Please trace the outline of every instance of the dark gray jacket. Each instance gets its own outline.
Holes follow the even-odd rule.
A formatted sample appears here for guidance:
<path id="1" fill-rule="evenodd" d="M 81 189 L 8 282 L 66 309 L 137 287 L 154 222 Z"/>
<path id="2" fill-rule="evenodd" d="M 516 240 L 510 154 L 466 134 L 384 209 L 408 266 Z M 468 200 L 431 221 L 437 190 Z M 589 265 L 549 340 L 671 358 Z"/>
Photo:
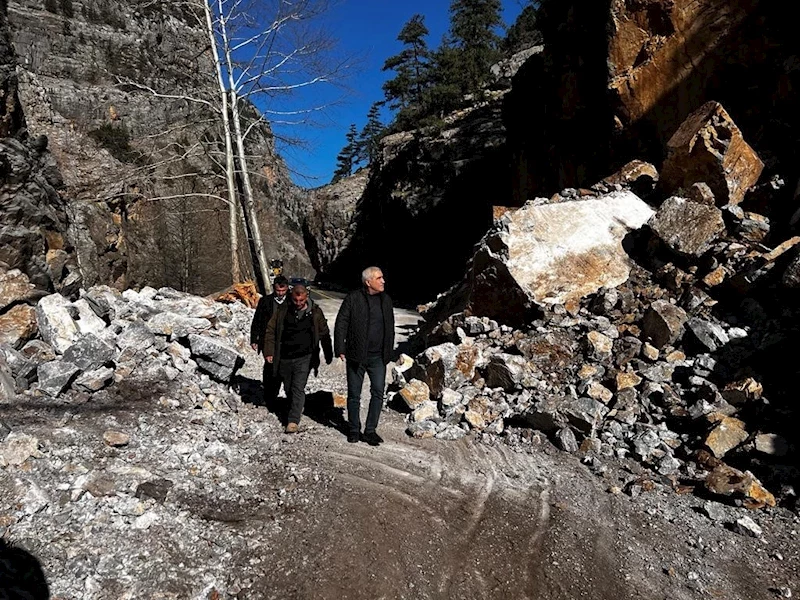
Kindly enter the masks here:
<path id="1" fill-rule="evenodd" d="M 370 309 L 366 290 L 361 289 L 349 293 L 345 298 L 338 312 L 334 329 L 334 352 L 336 356 L 344 354 L 347 360 L 362 362 L 366 360 L 368 353 L 368 329 L 370 318 Z M 383 314 L 384 332 L 382 355 L 384 363 L 390 362 L 394 345 L 395 332 L 393 306 L 391 299 L 386 293 L 381 293 L 381 309 Z"/>

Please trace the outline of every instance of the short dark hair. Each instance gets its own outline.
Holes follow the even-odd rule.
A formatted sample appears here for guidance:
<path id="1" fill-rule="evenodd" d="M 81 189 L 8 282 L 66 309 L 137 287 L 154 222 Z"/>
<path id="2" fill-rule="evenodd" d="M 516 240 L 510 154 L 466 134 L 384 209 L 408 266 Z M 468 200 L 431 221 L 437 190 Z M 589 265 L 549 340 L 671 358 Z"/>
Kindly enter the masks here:
<path id="1" fill-rule="evenodd" d="M 278 285 L 287 285 L 288 287 L 288 280 L 285 276 L 281 275 L 277 275 L 273 281 L 273 286 Z"/>

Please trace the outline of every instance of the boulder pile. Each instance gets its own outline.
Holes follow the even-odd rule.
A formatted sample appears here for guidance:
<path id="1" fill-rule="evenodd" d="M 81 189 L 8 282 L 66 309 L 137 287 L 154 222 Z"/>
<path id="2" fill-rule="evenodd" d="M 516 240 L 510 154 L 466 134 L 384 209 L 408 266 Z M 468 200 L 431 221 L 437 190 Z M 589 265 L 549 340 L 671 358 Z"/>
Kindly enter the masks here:
<path id="1" fill-rule="evenodd" d="M 29 304 L 33 286 L 26 284 L 26 276 L 15 269 L 0 275 L 0 295 L 4 305 L 0 311 L 0 404 L 20 403 L 25 398 L 77 403 L 88 400 L 90 394 L 109 393 L 111 383 L 124 384 L 126 389 L 136 388 L 145 392 L 153 382 L 181 389 L 181 401 L 201 406 L 207 403 L 224 410 L 232 398 L 228 385 L 244 361 L 242 354 L 246 345 L 252 310 L 239 303 L 223 304 L 166 288 L 118 291 L 107 286 L 97 286 L 83 291 L 75 302 L 57 293 L 41 297 L 34 307 Z M 111 386 L 118 393 L 121 386 Z"/>
<path id="2" fill-rule="evenodd" d="M 459 438 L 471 431 L 497 435 L 521 426 L 545 432 L 562 450 L 583 453 L 591 465 L 609 457 L 637 460 L 677 487 L 690 487 L 752 507 L 796 502 L 792 483 L 799 479 L 787 423 L 793 415 L 790 390 L 777 381 L 775 357 L 796 326 L 794 308 L 782 302 L 798 284 L 800 237 L 779 238 L 767 217 L 742 209 L 744 191 L 755 183 L 764 166 L 719 105 L 710 104 L 693 113 L 669 143 L 668 182 L 660 181 L 656 167 L 637 161 L 588 190 L 567 189 L 549 199 L 533 199 L 520 209 L 506 211 L 477 247 L 464 281 L 422 309 L 428 323 L 424 334 L 425 350 L 414 357 L 404 356 L 392 370 L 392 403 L 408 410 L 408 432 L 415 437 Z M 693 154 L 701 153 L 692 170 L 686 166 Z"/>

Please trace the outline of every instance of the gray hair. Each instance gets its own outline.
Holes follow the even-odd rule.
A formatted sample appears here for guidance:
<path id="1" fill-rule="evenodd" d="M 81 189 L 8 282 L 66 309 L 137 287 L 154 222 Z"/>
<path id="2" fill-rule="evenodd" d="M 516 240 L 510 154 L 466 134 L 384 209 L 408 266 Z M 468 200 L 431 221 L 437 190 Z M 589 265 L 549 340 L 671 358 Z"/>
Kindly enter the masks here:
<path id="1" fill-rule="evenodd" d="M 374 278 L 378 273 L 382 274 L 382 270 L 376 266 L 370 266 L 363 270 L 361 277 L 364 284 L 365 284 L 367 280 Z"/>

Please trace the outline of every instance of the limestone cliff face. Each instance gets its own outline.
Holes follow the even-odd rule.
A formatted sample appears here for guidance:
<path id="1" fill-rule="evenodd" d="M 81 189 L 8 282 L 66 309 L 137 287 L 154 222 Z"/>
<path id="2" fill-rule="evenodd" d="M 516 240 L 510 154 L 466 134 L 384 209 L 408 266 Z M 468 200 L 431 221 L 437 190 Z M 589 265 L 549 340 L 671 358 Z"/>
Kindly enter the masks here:
<path id="1" fill-rule="evenodd" d="M 506 152 L 505 135 L 500 116 L 502 92 L 497 92 L 483 105 L 451 115 L 444 130 L 399 133 L 384 138 L 381 157 L 369 172 L 364 171 L 338 184 L 314 191 L 306 229 L 314 232 L 319 245 L 311 254 L 320 279 L 351 287 L 359 286 L 361 269 L 378 264 L 384 271 L 392 297 L 401 302 L 421 302 L 429 299 L 432 290 L 443 290 L 461 277 L 472 248 L 492 223 L 492 206 L 507 204 L 510 189 L 509 158 Z M 333 221 L 319 214 L 327 205 L 338 214 Z M 318 224 L 326 221 L 331 224 L 326 235 Z"/>
<path id="2" fill-rule="evenodd" d="M 74 253 L 67 237 L 67 222 L 66 205 L 62 198 L 63 182 L 52 155 L 48 151 L 46 138 L 28 136 L 25 118 L 18 95 L 18 82 L 15 70 L 16 60 L 9 38 L 5 12 L 0 9 L 0 272 L 16 268 L 27 274 L 31 282 L 41 290 L 59 289 L 68 293 L 81 284 Z"/>
<path id="3" fill-rule="evenodd" d="M 168 285 L 197 293 L 211 292 L 230 284 L 227 220 L 226 187 L 218 167 L 207 156 L 223 149 L 217 125 L 203 106 L 179 96 L 214 100 L 215 93 L 213 72 L 203 31 L 197 28 L 191 16 L 167 3 L 95 0 L 19 0 L 8 3 L 9 34 L 18 58 L 19 95 L 31 135 L 45 134 L 61 170 L 69 202 L 69 225 L 86 285 L 108 282 L 117 286 Z M 289 271 L 308 276 L 312 271 L 303 244 L 299 216 L 299 195 L 275 149 L 271 131 L 265 126 L 252 136 L 248 146 L 267 256 L 283 258 Z M 158 97 L 128 81 L 135 82 L 173 98 Z"/>
<path id="4" fill-rule="evenodd" d="M 527 62 L 516 76 L 504 111 L 516 172 L 515 197 L 521 201 L 536 195 L 549 195 L 561 188 L 588 186 L 635 157 L 661 165 L 667 141 L 689 114 L 711 99 L 722 104 L 770 167 L 767 176 L 778 172 L 794 184 L 797 174 L 797 140 L 800 136 L 800 121 L 796 118 L 797 84 L 800 73 L 787 21 L 774 4 L 756 0 L 732 3 L 721 0 L 646 0 L 629 3 L 621 0 L 544 2 L 540 22 L 545 38 L 545 51 Z"/>

